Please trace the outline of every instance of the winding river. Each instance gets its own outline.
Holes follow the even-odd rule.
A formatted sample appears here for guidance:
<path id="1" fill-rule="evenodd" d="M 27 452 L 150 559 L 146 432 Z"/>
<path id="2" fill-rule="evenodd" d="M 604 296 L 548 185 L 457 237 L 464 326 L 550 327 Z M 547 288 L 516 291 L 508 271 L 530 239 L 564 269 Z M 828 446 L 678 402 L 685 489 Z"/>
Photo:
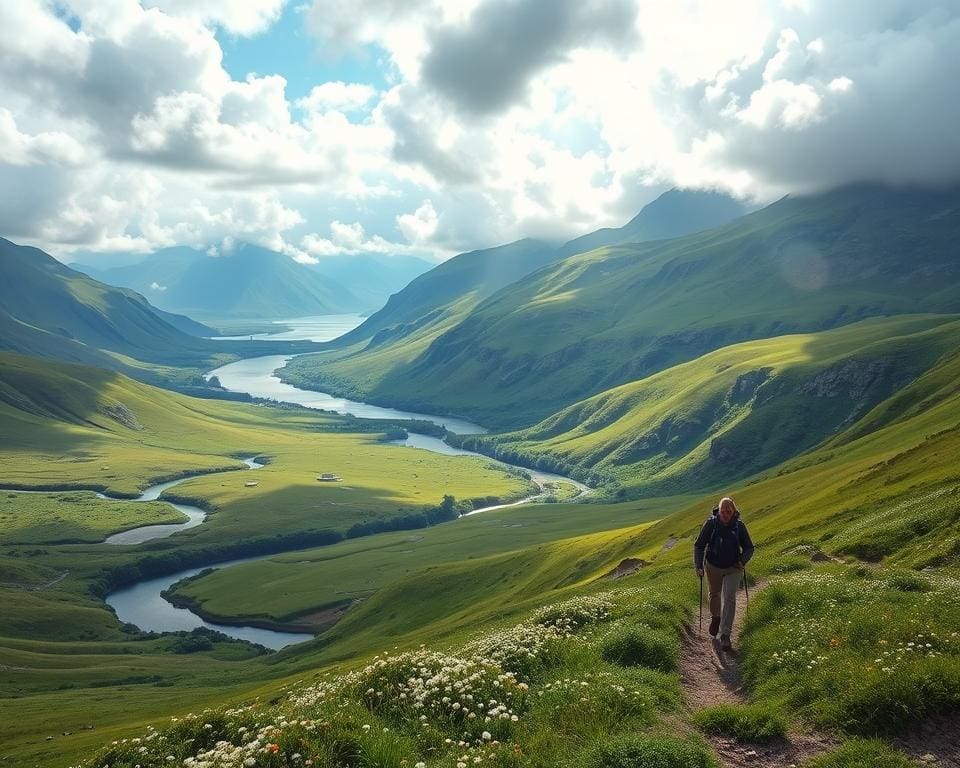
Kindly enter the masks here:
<path id="1" fill-rule="evenodd" d="M 120 621 L 132 623 L 143 629 L 160 632 L 190 630 L 201 626 L 275 649 L 312 639 L 313 635 L 234 625 L 223 625 L 205 621 L 188 609 L 175 607 L 160 595 L 175 583 L 208 568 L 223 568 L 272 556 L 262 555 L 183 570 L 177 573 L 139 582 L 111 593 L 105 601 L 114 608 Z M 242 360 L 211 371 L 208 376 L 216 376 L 224 388 L 258 397 L 299 404 L 306 407 L 332 411 L 364 418 L 412 419 L 432 421 L 460 434 L 482 434 L 488 430 L 465 420 L 379 407 L 318 392 L 303 390 L 281 382 L 274 372 L 289 360 L 289 356 L 275 355 Z M 328 341 L 350 330 L 363 320 L 357 315 L 306 317 L 282 322 L 286 329 L 276 334 L 260 334 L 257 339 L 268 339 Z M 134 544 L 166 536 L 202 523 L 205 518 L 203 510 L 189 505 L 173 504 L 190 519 L 182 524 L 145 526 L 116 534 L 106 541 L 111 544 Z M 484 456 L 473 452 L 452 447 L 439 438 L 410 433 L 407 439 L 395 443 L 448 455 Z M 582 494 L 590 493 L 588 487 L 571 479 L 541 471 L 524 469 L 541 488 L 546 483 L 562 481 L 576 485 Z M 185 477 L 148 488 L 136 501 L 155 500 L 166 490 L 191 478 Z M 510 504 L 498 505 L 475 510 L 472 514 L 528 503 L 543 495 L 538 494 Z M 246 461 L 253 470 L 263 466 L 252 459 Z"/>
<path id="2" fill-rule="evenodd" d="M 206 512 L 198 507 L 191 505 L 168 502 L 173 507 L 188 517 L 188 521 L 180 524 L 161 524 L 144 526 L 117 533 L 107 538 L 104 543 L 116 545 L 129 545 L 142 543 L 153 539 L 167 537 L 180 531 L 195 527 L 203 523 L 206 517 Z M 129 501 L 137 502 L 158 500 L 163 492 L 199 475 L 189 475 L 181 478 L 149 487 L 138 498 Z M 258 469 L 265 466 L 256 461 L 257 456 L 243 460 L 250 469 Z M 112 498 L 101 494 L 96 494 L 100 498 Z"/>

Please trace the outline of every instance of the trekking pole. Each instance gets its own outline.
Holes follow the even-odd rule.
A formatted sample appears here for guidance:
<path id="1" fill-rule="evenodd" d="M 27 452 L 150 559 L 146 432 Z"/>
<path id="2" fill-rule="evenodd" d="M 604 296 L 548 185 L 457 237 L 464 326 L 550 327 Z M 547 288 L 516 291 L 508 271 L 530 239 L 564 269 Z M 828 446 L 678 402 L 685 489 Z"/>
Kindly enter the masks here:
<path id="1" fill-rule="evenodd" d="M 701 574 L 699 578 L 700 582 L 700 589 L 699 612 L 699 632 L 702 636 L 702 627 L 703 605 L 703 577 Z"/>
<path id="2" fill-rule="evenodd" d="M 745 566 L 743 570 L 743 575 L 744 587 L 746 598 L 746 605 L 745 610 L 749 610 L 749 591 L 746 571 Z"/>

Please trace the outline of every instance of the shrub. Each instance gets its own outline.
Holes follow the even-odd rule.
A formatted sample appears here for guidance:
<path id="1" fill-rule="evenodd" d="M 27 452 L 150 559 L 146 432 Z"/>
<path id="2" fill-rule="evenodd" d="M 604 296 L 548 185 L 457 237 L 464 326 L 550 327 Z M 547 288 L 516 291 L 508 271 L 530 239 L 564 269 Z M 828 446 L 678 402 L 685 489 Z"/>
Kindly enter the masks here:
<path id="1" fill-rule="evenodd" d="M 588 768 L 714 768 L 717 764 L 706 746 L 699 741 L 668 736 L 625 736 L 600 744 L 593 749 L 587 761 Z"/>
<path id="2" fill-rule="evenodd" d="M 214 644 L 212 639 L 202 635 L 188 634 L 175 639 L 171 646 L 171 650 L 177 654 L 186 654 L 210 650 L 214 649 Z"/>
<path id="3" fill-rule="evenodd" d="M 734 737 L 740 740 L 757 743 L 766 742 L 783 736 L 786 732 L 787 724 L 783 715 L 771 706 L 759 704 L 737 706 L 733 705 L 721 705 L 704 709 L 694 713 L 693 722 L 707 732 Z"/>
<path id="4" fill-rule="evenodd" d="M 560 665 L 570 654 L 573 644 L 580 642 L 576 637 L 562 635 L 559 630 L 539 624 L 520 624 L 508 629 L 483 635 L 465 645 L 463 650 L 471 656 L 487 659 L 523 681 L 530 681 L 549 669 Z"/>
<path id="5" fill-rule="evenodd" d="M 642 624 L 618 628 L 609 633 L 602 642 L 600 650 L 603 659 L 620 666 L 642 666 L 665 671 L 673 671 L 677 665 L 677 654 L 675 638 L 663 632 L 655 630 L 648 626 Z"/>
<path id="6" fill-rule="evenodd" d="M 641 610 L 639 614 L 641 623 L 646 624 L 655 629 L 667 629 L 678 632 L 684 624 L 687 618 L 684 603 L 676 600 L 671 600 L 661 597 L 654 597 L 646 600 L 639 606 Z"/>
<path id="7" fill-rule="evenodd" d="M 880 740 L 867 740 L 857 739 L 848 742 L 830 753 L 821 756 L 805 764 L 803 768 L 863 768 L 868 765 L 872 768 L 913 768 L 914 763 L 905 756 Z"/>

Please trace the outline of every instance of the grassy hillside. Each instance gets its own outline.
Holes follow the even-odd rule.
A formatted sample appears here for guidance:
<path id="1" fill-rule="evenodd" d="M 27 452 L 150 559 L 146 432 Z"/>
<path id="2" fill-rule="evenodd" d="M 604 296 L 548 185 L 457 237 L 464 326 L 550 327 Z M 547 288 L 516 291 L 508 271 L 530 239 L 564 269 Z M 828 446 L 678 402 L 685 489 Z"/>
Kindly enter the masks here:
<path id="1" fill-rule="evenodd" d="M 504 246 L 461 254 L 419 276 L 401 291 L 391 296 L 385 306 L 352 331 L 326 345 L 331 351 L 294 361 L 285 369 L 284 379 L 308 388 L 316 383 L 313 378 L 299 372 L 313 372 L 320 366 L 325 370 L 336 362 L 336 380 L 324 379 L 324 386 L 359 398 L 376 389 L 390 371 L 408 365 L 428 348 L 437 337 L 456 326 L 479 302 L 499 289 L 556 258 L 555 248 L 546 243 L 533 240 L 524 240 Z"/>
<path id="2" fill-rule="evenodd" d="M 38 249 L 20 246 L 0 238 L 0 267 L 5 278 L 0 286 L 0 350 L 71 363 L 79 363 L 119 371 L 149 383 L 216 396 L 218 392 L 207 384 L 202 374 L 217 366 L 244 357 L 310 350 L 316 345 L 306 342 L 217 342 L 193 334 L 212 332 L 193 320 L 155 309 L 140 294 L 101 283 L 69 268 Z"/>
<path id="3" fill-rule="evenodd" d="M 529 429 L 495 436 L 463 436 L 458 443 L 514 463 L 576 474 L 628 494 L 673 492 L 730 483 L 796 456 L 853 424 L 877 404 L 893 396 L 954 349 L 960 328 L 956 316 L 904 316 L 866 320 L 826 332 L 785 336 L 736 344 L 569 406 Z"/>
<path id="4" fill-rule="evenodd" d="M 326 609 L 348 607 L 407 577 L 419 578 L 426 562 L 433 566 L 477 560 L 559 540 L 643 523 L 663 516 L 672 508 L 682 505 L 682 499 L 648 500 L 642 503 L 585 508 L 580 504 L 545 504 L 487 512 L 425 530 L 383 535 L 315 548 L 231 568 L 185 583 L 175 591 L 210 615 L 232 618 L 258 616 L 282 622 Z M 462 601 L 462 593 L 448 596 L 455 603 Z M 250 584 L 258 585 L 255 590 L 241 587 Z"/>
<path id="5" fill-rule="evenodd" d="M 285 379 L 304 387 L 319 387 L 356 397 L 390 399 L 394 374 L 407 370 L 444 334 L 456 328 L 482 301 L 526 276 L 575 253 L 602 245 L 684 235 L 726 222 L 746 212 L 739 203 L 724 195 L 672 189 L 650 204 L 622 228 L 599 230 L 557 247 L 546 242 L 525 240 L 499 247 L 460 254 L 413 281 L 359 327 L 328 345 L 332 352 L 293 361 L 284 372 Z"/>
<path id="6" fill-rule="evenodd" d="M 91 348 L 112 350 L 150 361 L 169 358 L 174 350 L 182 350 L 181 355 L 211 353 L 211 343 L 178 330 L 168 323 L 138 294 L 104 285 L 63 265 L 37 249 L 25 247 L 0 239 L 0 260 L 5 278 L 0 288 L 0 309 L 4 315 L 0 336 L 5 348 L 23 352 L 42 352 L 42 350 L 18 349 L 19 340 L 32 333 L 34 339 L 55 335 L 63 346 L 78 342 Z"/>
<path id="7" fill-rule="evenodd" d="M 160 766 L 170 753 L 178 760 L 197 755 L 221 739 L 267 765 L 282 765 L 295 752 L 321 766 L 334 766 L 344 756 L 391 768 L 416 764 L 446 768 L 474 760 L 501 768 L 644 765 L 655 754 L 664 766 L 716 766 L 712 752 L 679 702 L 683 682 L 676 671 L 680 621 L 696 607 L 696 582 L 689 562 L 691 541 L 715 496 L 687 504 L 658 523 L 577 536 L 471 561 L 432 564 L 384 586 L 311 647 L 277 656 L 278 671 L 290 663 L 322 664 L 311 677 L 303 673 L 267 705 L 249 700 L 243 707 L 205 712 L 163 729 L 143 753 L 130 741 L 107 747 L 87 764 Z M 911 763 L 885 740 L 932 717 L 955 718 L 960 709 L 955 683 L 960 672 L 960 617 L 948 598 L 957 583 L 960 521 L 956 514 L 957 479 L 952 457 L 960 447 L 960 398 L 945 391 L 956 378 L 957 357 L 952 355 L 904 390 L 904 395 L 938 392 L 944 395 L 929 407 L 860 437 L 845 432 L 829 445 L 733 489 L 759 549 L 750 571 L 770 584 L 751 604 L 741 659 L 750 698 L 757 708 L 742 715 L 796 728 L 828 728 L 850 765 L 906 766 Z M 488 702 L 487 673 L 501 680 L 493 700 L 507 698 L 506 723 L 481 711 L 475 729 L 466 713 L 474 709 L 461 691 Z M 641 557 L 648 563 L 634 575 L 614 583 L 601 577 L 625 556 Z M 857 549 L 857 541 L 886 541 L 883 553 Z M 908 747 L 916 757 L 938 747 L 914 739 Z M 242 729 L 251 729 L 261 739 L 251 752 Z M 882 403 L 866 417 L 884 420 Z M 852 737 L 882 736 L 869 745 Z M 908 652 L 920 639 L 924 652 Z M 460 672 L 473 683 L 461 688 Z"/>
<path id="8" fill-rule="evenodd" d="M 410 407 L 447 409 L 497 428 L 524 428 L 581 399 L 740 341 L 827 329 L 872 316 L 924 312 L 956 312 L 960 307 L 960 283 L 954 245 L 960 225 L 960 190 L 900 190 L 864 185 L 807 198 L 788 198 L 721 227 L 675 240 L 613 246 L 573 256 L 525 277 L 485 300 L 455 326 L 406 359 L 397 349 L 387 374 L 379 368 L 372 396 Z M 289 371 L 290 381 L 339 385 L 353 378 L 352 361 L 326 361 L 321 357 L 299 359 Z"/>
<path id="9" fill-rule="evenodd" d="M 296 752 L 330 766 L 332 742 L 385 767 L 415 764 L 451 768 L 462 754 L 479 755 L 484 739 L 478 730 L 462 748 L 444 746 L 450 724 L 462 733 L 461 720 L 434 722 L 424 732 L 417 712 L 376 707 L 363 697 L 371 678 L 349 684 L 377 652 L 389 648 L 401 680 L 410 677 L 403 652 L 436 652 L 459 658 L 484 657 L 498 669 L 511 671 L 529 686 L 530 698 L 515 710 L 519 720 L 495 736 L 504 746 L 489 763 L 500 766 L 608 766 L 596 757 L 602 745 L 666 738 L 671 750 L 699 741 L 677 705 L 680 682 L 669 661 L 679 642 L 677 620 L 697 604 L 689 563 L 691 539 L 716 497 L 711 496 L 655 502 L 666 514 L 660 522 L 634 524 L 656 510 L 630 502 L 608 512 L 602 506 L 581 508 L 618 529 L 578 532 L 556 517 L 556 539 L 498 553 L 452 562 L 441 542 L 470 546 L 453 525 L 432 529 L 419 552 L 420 570 L 396 564 L 397 535 L 375 536 L 344 551 L 346 584 L 360 584 L 365 563 L 382 574 L 374 592 L 317 642 L 261 659 L 218 661 L 230 648 L 179 657 L 168 666 L 156 639 L 138 643 L 140 673 L 173 682 L 173 689 L 122 680 L 116 657 L 98 642 L 87 656 L 65 658 L 51 645 L 27 639 L 5 641 L 4 665 L 33 668 L 33 672 L 8 672 L 19 690 L 17 723 L 6 721 L 2 738 L 18 753 L 50 765 L 63 765 L 84 751 L 153 723 L 163 730 L 141 754 L 139 744 L 121 743 L 91 759 L 91 765 L 162 765 L 170 753 L 180 761 L 220 739 L 246 744 L 237 728 L 271 725 L 259 745 L 278 744 L 277 753 L 259 752 L 256 759 L 273 766 Z M 897 727 L 877 717 L 854 729 L 849 716 L 867 703 L 889 673 L 866 670 L 879 652 L 929 630 L 947 636 L 960 630 L 955 612 L 941 610 L 944 579 L 957 576 L 960 530 L 951 499 L 958 483 L 953 458 L 960 449 L 960 399 L 956 390 L 959 357 L 953 354 L 862 417 L 876 429 L 860 435 L 856 424 L 820 448 L 732 488 L 759 548 L 751 570 L 774 584 L 754 600 L 745 647 L 747 669 L 788 651 L 824 657 L 821 671 L 763 668 L 764 687 L 751 678 L 751 696 L 796 723 L 836 728 L 841 739 L 848 733 L 889 733 Z M 959 653 L 943 646 L 940 659 L 901 667 L 880 713 L 897 709 L 914 723 L 930 711 L 905 696 L 924 680 L 949 684 Z M 95 733 L 74 730 L 89 719 L 90 690 L 41 691 L 41 681 L 71 679 L 82 670 L 89 683 L 104 684 Z M 596 581 L 625 557 L 642 558 L 648 565 L 621 582 Z M 553 640 L 528 627 L 560 618 L 582 622 L 564 639 Z M 605 680 L 650 697 L 637 709 L 605 696 Z M 64 590 L 58 612 L 85 610 L 90 627 L 97 612 Z M 79 735 L 44 741 L 50 709 L 61 713 L 58 725 Z M 304 566 L 335 578 L 334 562 L 315 549 Z M 642 654 L 626 669 L 609 660 L 625 644 Z M 20 590 L 7 621 L 35 610 Z M 166 732 L 161 714 L 197 712 Z M 254 708 L 199 713 L 227 702 L 243 701 Z M 325 709 L 326 696 L 314 697 L 317 686 L 336 698 L 340 714 Z M 799 611 L 817 634 L 802 634 L 792 624 Z M 567 602 L 569 598 L 599 592 L 601 603 Z M 817 565 L 820 551 L 851 564 Z M 940 573 L 901 576 L 903 568 L 936 568 Z M 904 412 L 893 408 L 898 397 L 923 406 Z M 950 713 L 956 699 L 935 698 L 939 711 Z M 260 594 L 288 599 L 273 581 Z M 237 688 L 213 691 L 216 675 Z M 330 728 L 308 730 L 300 721 L 329 723 Z M 551 513 L 546 508 L 521 512 L 532 519 Z M 292 557 L 269 567 L 297 569 Z M 496 539 L 492 523 L 477 543 Z M 856 558 L 869 558 L 870 568 L 856 568 Z M 861 611 L 850 610 L 867 596 L 871 602 Z M 876 621 L 885 612 L 905 620 Z M 578 681 L 575 694 L 562 681 Z M 524 651 L 512 656 L 515 639 Z M 654 678 L 653 665 L 667 673 Z"/>

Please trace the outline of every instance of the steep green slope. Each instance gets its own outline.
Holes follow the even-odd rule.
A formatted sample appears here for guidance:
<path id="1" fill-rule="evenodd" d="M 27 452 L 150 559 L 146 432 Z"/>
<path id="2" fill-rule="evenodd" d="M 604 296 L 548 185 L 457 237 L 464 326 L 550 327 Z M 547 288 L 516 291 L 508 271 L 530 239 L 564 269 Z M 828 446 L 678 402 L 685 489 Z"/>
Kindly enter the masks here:
<path id="1" fill-rule="evenodd" d="M 786 333 L 821 330 L 875 315 L 960 311 L 960 264 L 954 256 L 960 226 L 960 190 L 899 190 L 863 184 L 812 197 L 788 198 L 719 228 L 675 240 L 613 246 L 577 255 L 530 275 L 488 298 L 452 329 L 439 336 L 413 360 L 381 376 L 371 395 L 396 404 L 447 409 L 494 427 L 525 427 L 587 396 L 642 377 L 732 343 Z M 290 368 L 290 380 L 300 383 L 337 381 L 351 373 L 343 363 L 315 365 L 307 357 Z"/>
<path id="2" fill-rule="evenodd" d="M 441 264 L 414 280 L 400 292 L 390 298 L 386 306 L 355 329 L 329 344 L 333 348 L 343 348 L 368 339 L 375 348 L 390 338 L 406 336 L 417 327 L 436 322 L 438 317 L 452 311 L 462 313 L 464 309 L 454 308 L 463 300 L 470 306 L 532 271 L 552 261 L 556 257 L 549 243 L 533 240 L 522 240 L 503 246 L 461 254 Z"/>
<path id="3" fill-rule="evenodd" d="M 407 287 L 390 297 L 385 306 L 352 331 L 327 345 L 331 351 L 294 361 L 285 371 L 284 379 L 309 388 L 318 384 L 314 374 L 323 370 L 323 387 L 360 398 L 381 387 L 384 378 L 390 371 L 408 366 L 441 334 L 453 328 L 482 300 L 504 286 L 555 259 L 555 249 L 546 242 L 523 240 L 504 246 L 461 254 L 443 263 L 412 281 Z"/>
<path id="4" fill-rule="evenodd" d="M 624 493 L 664 493 L 728 483 L 787 460 L 853 424 L 870 409 L 922 375 L 955 346 L 960 333 L 960 321 L 954 316 L 904 316 L 871 319 L 822 333 L 784 336 L 734 345 L 602 393 L 568 407 L 528 429 L 496 436 L 464 436 L 459 443 L 505 460 L 575 474 L 601 484 L 605 479 Z M 857 425 L 865 435 L 872 427 Z"/>
<path id="5" fill-rule="evenodd" d="M 599 246 L 688 234 L 731 220 L 747 211 L 740 203 L 724 195 L 686 190 L 671 190 L 652 202 L 622 228 L 600 230 L 571 241 L 558 248 L 543 241 L 525 240 L 499 247 L 460 254 L 413 281 L 404 290 L 391 297 L 386 306 L 354 330 L 328 345 L 332 352 L 294 361 L 283 373 L 288 380 L 304 387 L 321 387 L 357 397 L 393 398 L 393 379 L 414 365 L 443 334 L 453 330 L 484 300 L 509 285 L 573 253 Z"/>
<path id="6" fill-rule="evenodd" d="M 100 362 L 103 358 L 96 350 L 110 350 L 148 361 L 169 360 L 172 356 L 209 355 L 216 349 L 213 344 L 177 329 L 162 316 L 141 296 L 131 291 L 107 286 L 69 268 L 37 249 L 16 245 L 0 238 L 0 265 L 4 278 L 0 286 L 0 348 L 31 354 L 43 355 L 52 348 L 53 356 Z M 187 326 L 189 319 L 177 320 Z"/>
<path id="7" fill-rule="evenodd" d="M 254 342 L 216 341 L 193 334 L 213 334 L 212 330 L 184 316 L 174 315 L 154 308 L 143 297 L 132 290 L 112 287 L 71 269 L 36 248 L 23 247 L 0 238 L 0 269 L 4 275 L 0 287 L 0 350 L 119 371 L 149 383 L 199 394 L 221 396 L 223 392 L 209 385 L 201 374 L 240 357 L 307 351 L 316 347 L 311 342 Z"/>

